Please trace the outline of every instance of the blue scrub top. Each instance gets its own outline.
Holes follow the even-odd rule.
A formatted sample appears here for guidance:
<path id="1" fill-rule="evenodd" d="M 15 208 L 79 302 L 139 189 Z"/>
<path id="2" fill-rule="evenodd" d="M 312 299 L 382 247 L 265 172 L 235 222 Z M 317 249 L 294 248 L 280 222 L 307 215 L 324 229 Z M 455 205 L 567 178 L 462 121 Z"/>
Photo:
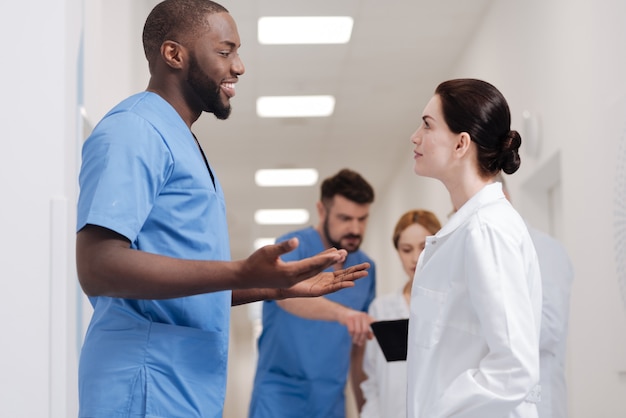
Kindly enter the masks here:
<path id="1" fill-rule="evenodd" d="M 303 319 L 287 312 L 272 301 L 264 301 L 263 306 L 263 330 L 258 342 L 258 361 L 249 413 L 249 418 L 314 418 L 345 417 L 345 406 L 344 391 L 350 364 L 352 341 L 346 327 L 336 322 Z M 349 254 L 344 265 L 347 267 L 368 261 L 371 265 L 366 277 L 355 282 L 355 286 L 324 296 L 329 299 L 356 310 L 366 312 L 375 295 L 375 264 L 364 252 L 358 251 Z M 301 244 L 293 251 L 281 257 L 286 261 L 297 260 L 317 254 L 325 249 L 318 232 L 312 227 L 290 233 L 277 240 L 281 241 L 297 236 Z"/>
<path id="2" fill-rule="evenodd" d="M 212 177 L 189 129 L 172 106 L 155 93 L 144 92 L 130 97 L 111 110 L 96 127 L 83 146 L 77 230 L 89 224 L 105 227 L 128 238 L 133 249 L 185 259 L 210 260 L 229 260 L 230 256 L 224 196 L 218 180 Z M 167 300 L 135 300 L 105 297 L 90 297 L 94 310 L 81 353 L 79 372 L 80 416 L 99 417 L 145 416 L 150 417 L 221 417 L 225 393 L 231 291 L 226 291 Z"/>

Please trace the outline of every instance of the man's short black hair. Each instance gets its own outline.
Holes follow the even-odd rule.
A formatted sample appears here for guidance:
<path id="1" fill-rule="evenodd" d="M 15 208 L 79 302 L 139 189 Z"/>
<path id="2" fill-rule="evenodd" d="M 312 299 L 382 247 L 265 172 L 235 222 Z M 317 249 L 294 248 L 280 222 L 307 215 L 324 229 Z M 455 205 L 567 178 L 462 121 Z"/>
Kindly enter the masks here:
<path id="1" fill-rule="evenodd" d="M 321 200 L 325 205 L 329 204 L 335 195 L 340 195 L 351 201 L 360 204 L 366 204 L 374 202 L 374 191 L 371 185 L 358 173 L 352 170 L 344 168 L 333 176 L 325 179 L 321 186 Z"/>
<path id="2" fill-rule="evenodd" d="M 155 6 L 146 19 L 143 31 L 143 43 L 145 55 L 151 67 L 160 52 L 161 45 L 167 40 L 179 42 L 183 42 L 189 38 L 196 36 L 200 31 L 209 29 L 206 17 L 211 14 L 223 12 L 228 13 L 227 9 L 219 4 L 209 0 L 165 0 Z"/>

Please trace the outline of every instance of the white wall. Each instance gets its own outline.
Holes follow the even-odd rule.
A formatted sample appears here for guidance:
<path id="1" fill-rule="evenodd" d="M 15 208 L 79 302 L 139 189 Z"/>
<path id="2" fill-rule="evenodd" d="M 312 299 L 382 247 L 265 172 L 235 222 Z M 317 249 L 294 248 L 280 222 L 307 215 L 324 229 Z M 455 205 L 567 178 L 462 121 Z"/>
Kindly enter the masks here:
<path id="1" fill-rule="evenodd" d="M 136 24 L 137 20 L 143 22 L 158 0 L 143 0 L 139 2 L 130 2 L 126 0 L 90 0 L 85 3 L 85 36 L 85 106 L 88 119 L 93 126 L 115 105 L 129 95 L 139 91 L 147 86 L 149 74 L 142 46 L 142 26 Z"/>
<path id="2" fill-rule="evenodd" d="M 522 130 L 522 111 L 527 110 L 540 117 L 543 141 L 540 155 L 535 158 L 523 154 L 522 168 L 507 181 L 516 205 L 523 215 L 541 222 L 535 195 L 528 184 L 537 185 L 536 174 L 559 154 L 561 163 L 560 184 L 555 190 L 561 194 L 556 222 L 559 234 L 573 260 L 576 274 L 571 303 L 570 332 L 568 351 L 568 373 L 570 418 L 613 418 L 626 416 L 626 300 L 620 291 L 615 260 L 623 260 L 626 255 L 614 252 L 616 173 L 620 141 L 626 141 L 626 24 L 626 3 L 622 1 L 545 0 L 502 0 L 494 2 L 481 27 L 452 73 L 441 78 L 468 77 L 482 78 L 495 84 L 507 97 L 512 111 L 514 128 Z M 424 189 L 412 180 L 406 168 L 401 168 L 388 193 L 388 209 L 375 214 L 383 230 L 390 231 L 389 219 L 397 219 L 398 206 L 405 208 L 425 205 L 435 210 L 443 210 L 448 203 L 445 196 L 422 201 L 420 196 L 432 193 L 432 188 Z M 384 233 L 381 242 L 388 246 Z M 626 191 L 617 190 L 623 197 Z"/>
<path id="3" fill-rule="evenodd" d="M 26 2 L 0 2 L 0 34 L 5 50 L 0 71 L 0 115 L 3 132 L 0 171 L 3 195 L 0 210 L 0 230 L 2 234 L 0 296 L 0 317 L 3 321 L 0 354 L 1 385 L 0 390 L 1 415 L 8 417 L 53 417 L 64 418 L 75 415 L 76 360 L 75 321 L 76 282 L 74 278 L 73 237 L 77 147 L 79 124 L 77 100 L 78 95 L 79 41 L 81 0 L 34 0 Z"/>

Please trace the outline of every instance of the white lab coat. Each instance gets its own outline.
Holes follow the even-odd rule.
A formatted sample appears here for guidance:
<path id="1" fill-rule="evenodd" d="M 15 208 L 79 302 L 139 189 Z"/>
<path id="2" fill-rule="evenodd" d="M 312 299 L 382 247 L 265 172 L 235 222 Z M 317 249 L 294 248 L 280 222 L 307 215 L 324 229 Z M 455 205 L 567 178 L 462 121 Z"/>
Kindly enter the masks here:
<path id="1" fill-rule="evenodd" d="M 541 307 L 541 280 L 537 256 L 525 223 L 503 195 L 500 182 L 486 186 L 461 207 L 435 236 L 427 238 L 426 246 L 419 261 L 413 286 L 410 308 L 408 352 L 408 418 L 537 418 L 536 402 L 539 379 L 539 342 Z"/>
<path id="2" fill-rule="evenodd" d="M 360 414 L 360 418 L 406 418 L 406 388 L 407 382 L 406 361 L 399 361 L 387 362 L 381 349 L 376 339 L 371 339 L 366 344 L 365 353 L 363 363 L 363 370 L 368 377 L 360 384 L 365 399 L 365 403 Z M 409 318 L 409 307 L 403 295 L 403 288 L 393 293 L 376 297 L 369 308 L 369 314 L 377 320 L 392 320 Z"/>
<path id="3" fill-rule="evenodd" d="M 558 241 L 546 234 L 529 226 L 529 231 L 538 255 L 542 278 L 543 304 L 540 340 L 541 394 L 541 401 L 538 405 L 539 418 L 567 418 L 567 392 L 565 378 L 565 358 L 568 326 L 570 293 L 574 275 L 573 268 L 569 257 L 564 248 Z"/>

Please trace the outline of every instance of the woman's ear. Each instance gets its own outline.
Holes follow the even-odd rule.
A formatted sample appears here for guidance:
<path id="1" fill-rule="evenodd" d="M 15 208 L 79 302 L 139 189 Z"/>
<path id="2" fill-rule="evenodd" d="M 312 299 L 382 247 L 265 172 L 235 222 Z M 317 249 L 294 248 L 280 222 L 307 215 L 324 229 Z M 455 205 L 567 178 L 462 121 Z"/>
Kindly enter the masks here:
<path id="1" fill-rule="evenodd" d="M 182 69 L 186 60 L 186 56 L 187 52 L 183 46 L 177 42 L 169 40 L 165 40 L 161 46 L 161 55 L 165 63 L 172 68 L 177 69 Z"/>
<path id="2" fill-rule="evenodd" d="M 457 137 L 457 141 L 455 149 L 455 153 L 459 156 L 461 157 L 465 155 L 468 151 L 471 145 L 471 139 L 470 135 L 466 132 L 461 132 Z"/>

